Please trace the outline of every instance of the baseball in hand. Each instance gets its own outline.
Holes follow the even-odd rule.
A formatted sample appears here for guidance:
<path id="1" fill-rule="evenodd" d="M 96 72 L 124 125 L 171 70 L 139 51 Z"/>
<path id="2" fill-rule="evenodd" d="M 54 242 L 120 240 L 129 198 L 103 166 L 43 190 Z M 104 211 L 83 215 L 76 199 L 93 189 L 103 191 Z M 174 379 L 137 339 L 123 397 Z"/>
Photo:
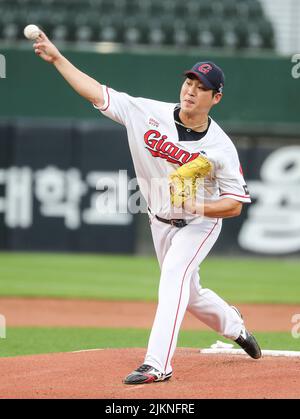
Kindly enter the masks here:
<path id="1" fill-rule="evenodd" d="M 25 37 L 30 40 L 35 40 L 39 35 L 41 31 L 40 30 L 37 25 L 30 24 L 25 27 L 24 32 Z"/>

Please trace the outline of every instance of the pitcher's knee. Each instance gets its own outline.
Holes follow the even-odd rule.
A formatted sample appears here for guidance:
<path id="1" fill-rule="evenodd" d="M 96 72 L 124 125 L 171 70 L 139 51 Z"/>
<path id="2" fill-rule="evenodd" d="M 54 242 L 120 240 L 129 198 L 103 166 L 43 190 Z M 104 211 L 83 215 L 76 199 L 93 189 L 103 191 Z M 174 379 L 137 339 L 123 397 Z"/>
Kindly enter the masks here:
<path id="1" fill-rule="evenodd" d="M 183 270 L 177 263 L 171 266 L 163 266 L 161 273 L 161 280 L 172 280 L 172 284 L 175 281 L 181 282 L 191 275 L 189 273 L 187 270 Z"/>

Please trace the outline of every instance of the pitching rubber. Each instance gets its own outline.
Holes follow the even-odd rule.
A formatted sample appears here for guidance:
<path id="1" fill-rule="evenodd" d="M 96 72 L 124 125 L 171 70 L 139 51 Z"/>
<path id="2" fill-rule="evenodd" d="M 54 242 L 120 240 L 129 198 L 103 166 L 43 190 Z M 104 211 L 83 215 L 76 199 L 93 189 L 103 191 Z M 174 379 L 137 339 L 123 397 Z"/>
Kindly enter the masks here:
<path id="1" fill-rule="evenodd" d="M 210 355 L 216 354 L 221 355 L 219 354 L 236 355 L 243 355 L 247 356 L 244 351 L 245 350 L 239 349 L 232 349 L 220 348 L 214 349 L 208 348 L 210 349 L 200 349 L 200 353 L 203 354 L 212 354 Z M 262 350 L 262 356 L 281 357 L 299 357 L 300 359 L 300 351 L 295 351 L 273 350 Z"/>

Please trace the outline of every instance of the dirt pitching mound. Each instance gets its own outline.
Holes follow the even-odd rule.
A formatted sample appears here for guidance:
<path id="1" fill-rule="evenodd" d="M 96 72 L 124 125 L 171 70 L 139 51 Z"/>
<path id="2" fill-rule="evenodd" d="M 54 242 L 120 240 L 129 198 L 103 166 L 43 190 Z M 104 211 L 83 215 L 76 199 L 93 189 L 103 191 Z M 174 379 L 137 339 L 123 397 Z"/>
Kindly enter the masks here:
<path id="1" fill-rule="evenodd" d="M 127 386 L 122 383 L 123 378 L 143 362 L 145 349 L 110 349 L 86 352 L 5 358 L 0 359 L 0 398 L 88 398 L 111 399 L 186 399 L 225 398 L 300 398 L 300 380 L 299 376 L 300 360 L 283 358 L 266 358 L 256 361 L 246 356 L 232 356 L 200 355 L 197 349 L 177 349 L 173 362 L 174 374 L 170 381 L 145 385 Z"/>

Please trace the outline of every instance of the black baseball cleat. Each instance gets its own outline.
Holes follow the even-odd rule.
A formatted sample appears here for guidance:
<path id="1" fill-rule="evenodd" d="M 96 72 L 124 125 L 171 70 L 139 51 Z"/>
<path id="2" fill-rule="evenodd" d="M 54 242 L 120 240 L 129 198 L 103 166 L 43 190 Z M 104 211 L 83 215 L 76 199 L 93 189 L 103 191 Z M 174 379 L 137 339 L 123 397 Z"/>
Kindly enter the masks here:
<path id="1" fill-rule="evenodd" d="M 262 355 L 261 350 L 256 340 L 253 335 L 248 332 L 245 328 L 243 328 L 240 335 L 238 339 L 234 340 L 248 355 L 254 359 L 260 359 Z"/>
<path id="2" fill-rule="evenodd" d="M 154 382 L 165 381 L 170 379 L 172 375 L 172 372 L 171 372 L 167 374 L 162 373 L 150 365 L 144 364 L 138 368 L 127 376 L 123 382 L 125 383 L 123 384 L 129 384 L 133 385 L 138 384 L 146 384 Z"/>
<path id="3" fill-rule="evenodd" d="M 238 339 L 234 340 L 248 355 L 254 359 L 260 359 L 262 355 L 261 350 L 254 336 L 247 331 L 245 327 L 243 327 L 243 328 L 240 335 Z M 238 314 L 242 319 L 244 319 L 242 315 L 236 307 L 232 306 L 231 306 Z"/>

